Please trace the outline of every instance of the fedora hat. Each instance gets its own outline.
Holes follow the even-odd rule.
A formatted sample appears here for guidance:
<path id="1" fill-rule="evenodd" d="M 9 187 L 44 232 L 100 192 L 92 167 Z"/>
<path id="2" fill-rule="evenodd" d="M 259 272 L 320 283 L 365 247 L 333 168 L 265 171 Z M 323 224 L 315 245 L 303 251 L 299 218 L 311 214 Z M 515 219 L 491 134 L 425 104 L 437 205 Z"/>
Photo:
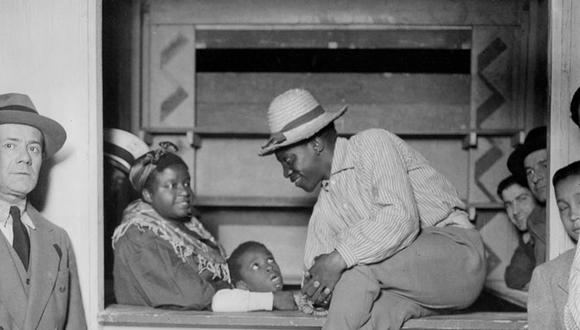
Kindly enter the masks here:
<path id="1" fill-rule="evenodd" d="M 128 174 L 135 160 L 149 151 L 148 145 L 142 140 L 133 134 L 123 130 L 115 128 L 106 128 L 104 131 L 104 155 L 107 159 L 114 160 L 113 165 Z"/>
<path id="2" fill-rule="evenodd" d="M 518 145 L 510 155 L 507 162 L 507 167 L 513 175 L 525 178 L 524 159 L 531 153 L 535 151 L 547 148 L 547 130 L 546 125 L 532 129 L 527 135 L 523 144 Z"/>
<path id="3" fill-rule="evenodd" d="M 50 157 L 60 149 L 64 144 L 66 140 L 66 132 L 62 126 L 54 120 L 39 114 L 31 100 L 27 95 L 16 93 L 0 94 L 0 125 L 5 124 L 19 124 L 32 126 L 40 130 L 44 138 L 44 151 L 45 157 Z"/>
<path id="4" fill-rule="evenodd" d="M 270 138 L 260 151 L 258 155 L 263 156 L 271 154 L 279 149 L 296 143 L 309 138 L 340 117 L 346 112 L 348 106 L 343 106 L 339 111 L 332 113 L 326 112 L 324 109 L 309 91 L 302 89 L 291 89 L 274 98 L 269 107 L 268 112 L 268 123 L 271 134 Z"/>

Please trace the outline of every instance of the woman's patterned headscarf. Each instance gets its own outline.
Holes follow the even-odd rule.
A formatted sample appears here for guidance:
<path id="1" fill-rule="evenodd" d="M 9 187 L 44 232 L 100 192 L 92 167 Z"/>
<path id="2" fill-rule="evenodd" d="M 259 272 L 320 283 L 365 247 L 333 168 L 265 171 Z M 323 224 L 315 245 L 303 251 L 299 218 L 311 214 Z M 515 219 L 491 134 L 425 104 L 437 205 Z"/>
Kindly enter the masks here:
<path id="1" fill-rule="evenodd" d="M 157 169 L 163 170 L 167 166 L 175 164 L 182 164 L 188 167 L 181 158 L 174 153 L 178 151 L 177 146 L 171 142 L 167 141 L 159 143 L 160 148 L 150 151 L 136 160 L 130 170 L 129 179 L 133 187 L 137 192 L 141 192 L 145 186 L 151 174 Z"/>

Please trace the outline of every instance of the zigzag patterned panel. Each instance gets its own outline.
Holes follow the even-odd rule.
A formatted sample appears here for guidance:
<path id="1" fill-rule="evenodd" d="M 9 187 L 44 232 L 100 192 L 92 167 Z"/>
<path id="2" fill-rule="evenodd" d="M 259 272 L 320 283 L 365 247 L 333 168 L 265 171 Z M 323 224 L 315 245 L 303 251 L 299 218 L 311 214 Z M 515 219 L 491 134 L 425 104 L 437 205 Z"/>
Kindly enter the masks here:
<path id="1" fill-rule="evenodd" d="M 513 151 L 510 138 L 506 137 L 484 137 L 480 136 L 478 139 L 478 144 L 477 148 L 472 150 L 471 158 L 473 173 L 470 179 L 469 190 L 469 201 L 472 203 L 487 203 L 500 202 L 496 192 L 497 186 L 501 180 L 509 175 L 509 172 L 506 165 L 509 154 Z"/>
<path id="2" fill-rule="evenodd" d="M 518 52 L 516 38 L 517 29 L 508 27 L 476 27 L 473 32 L 473 55 L 472 60 L 476 63 L 476 68 L 472 75 L 473 92 L 472 97 L 472 105 L 475 109 L 476 128 L 499 129 L 507 129 L 519 127 L 518 118 L 520 118 L 518 111 L 523 111 L 517 108 L 514 77 L 520 61 L 516 61 Z"/>
<path id="3" fill-rule="evenodd" d="M 193 127 L 195 120 L 194 110 L 195 74 L 195 55 L 194 50 L 195 38 L 193 26 L 185 25 L 152 25 L 151 30 L 151 39 L 150 64 L 148 68 L 150 77 L 149 99 L 149 111 L 144 109 L 143 117 L 146 121 L 145 125 L 156 127 Z"/>

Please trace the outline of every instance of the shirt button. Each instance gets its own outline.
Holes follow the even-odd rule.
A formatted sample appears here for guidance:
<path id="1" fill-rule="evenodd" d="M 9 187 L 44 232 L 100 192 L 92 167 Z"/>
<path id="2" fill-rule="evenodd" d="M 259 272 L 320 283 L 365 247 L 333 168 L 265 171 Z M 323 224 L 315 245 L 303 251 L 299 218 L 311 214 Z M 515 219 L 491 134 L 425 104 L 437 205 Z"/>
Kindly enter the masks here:
<path id="1" fill-rule="evenodd" d="M 30 285 L 30 280 L 28 277 L 26 280 L 26 284 L 29 285 Z"/>

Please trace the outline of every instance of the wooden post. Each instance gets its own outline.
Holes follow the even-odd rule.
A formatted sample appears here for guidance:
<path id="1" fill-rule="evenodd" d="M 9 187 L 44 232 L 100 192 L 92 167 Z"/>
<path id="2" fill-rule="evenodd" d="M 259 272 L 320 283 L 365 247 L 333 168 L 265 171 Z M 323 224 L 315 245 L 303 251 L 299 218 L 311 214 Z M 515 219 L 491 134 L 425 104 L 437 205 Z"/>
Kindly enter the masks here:
<path id="1" fill-rule="evenodd" d="M 554 190 L 551 184 L 551 179 L 555 171 L 565 165 L 580 158 L 580 130 L 570 119 L 570 102 L 572 94 L 580 84 L 580 40 L 577 36 L 580 32 L 580 4 L 574 0 L 552 0 L 550 7 L 549 65 L 550 105 L 549 143 L 550 157 L 550 188 L 548 204 L 548 255 L 551 260 L 574 245 L 565 232 L 561 223 L 554 195 Z"/>

